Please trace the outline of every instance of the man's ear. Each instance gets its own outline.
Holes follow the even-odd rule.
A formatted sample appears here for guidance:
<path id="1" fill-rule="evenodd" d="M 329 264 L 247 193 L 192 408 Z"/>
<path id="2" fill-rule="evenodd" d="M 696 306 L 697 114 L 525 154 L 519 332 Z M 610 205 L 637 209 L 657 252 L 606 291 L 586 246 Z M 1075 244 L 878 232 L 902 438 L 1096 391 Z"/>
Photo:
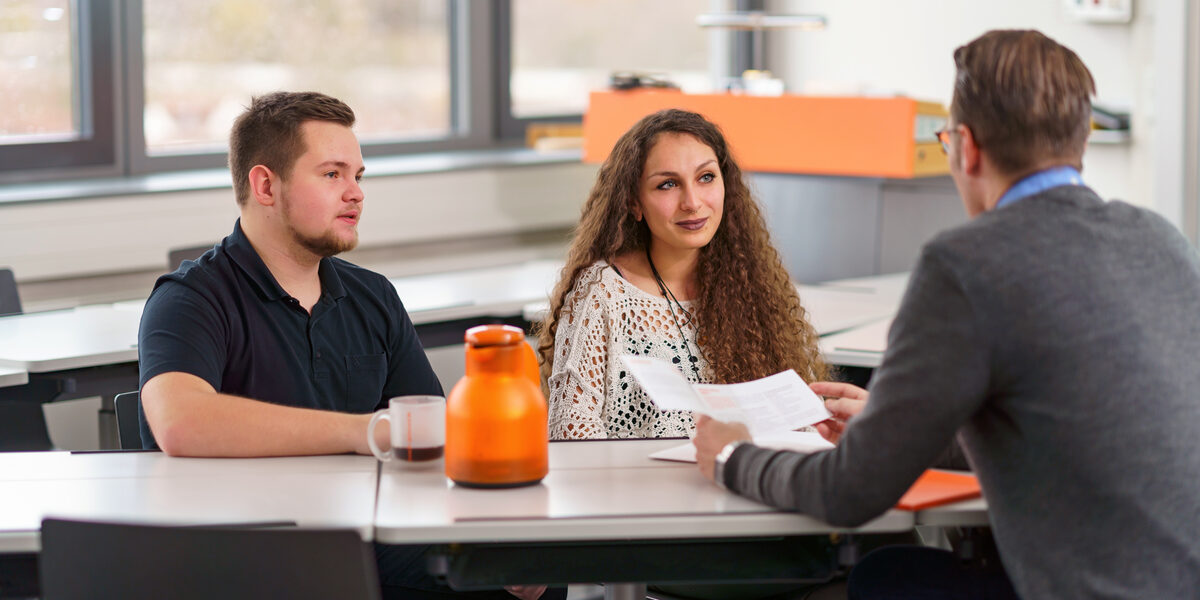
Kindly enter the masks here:
<path id="1" fill-rule="evenodd" d="M 978 175 L 982 166 L 983 158 L 979 147 L 974 138 L 973 131 L 965 125 L 959 123 L 958 128 L 960 146 L 958 156 L 962 172 L 971 175 Z"/>
<path id="2" fill-rule="evenodd" d="M 254 201 L 263 206 L 270 206 L 274 205 L 279 195 L 281 183 L 280 178 L 270 169 L 263 165 L 255 165 L 248 174 L 251 195 Z"/>

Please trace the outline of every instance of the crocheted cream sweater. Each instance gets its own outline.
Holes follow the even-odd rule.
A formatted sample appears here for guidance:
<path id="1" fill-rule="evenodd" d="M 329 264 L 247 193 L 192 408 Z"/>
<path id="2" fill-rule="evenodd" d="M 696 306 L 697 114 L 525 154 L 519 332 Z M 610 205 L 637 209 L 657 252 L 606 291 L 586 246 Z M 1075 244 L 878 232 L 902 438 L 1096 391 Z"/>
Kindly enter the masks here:
<path id="1" fill-rule="evenodd" d="M 690 435 L 694 428 L 692 417 L 687 411 L 661 411 L 649 400 L 640 386 L 625 369 L 620 357 L 624 355 L 652 356 L 677 364 L 688 380 L 694 383 L 709 382 L 708 366 L 697 345 L 695 324 L 676 305 L 674 319 L 665 299 L 641 290 L 624 279 L 607 263 L 597 262 L 582 271 L 566 300 L 555 337 L 553 370 L 549 378 L 549 432 L 552 439 L 679 437 Z M 690 302 L 682 302 L 682 306 L 690 311 Z"/>

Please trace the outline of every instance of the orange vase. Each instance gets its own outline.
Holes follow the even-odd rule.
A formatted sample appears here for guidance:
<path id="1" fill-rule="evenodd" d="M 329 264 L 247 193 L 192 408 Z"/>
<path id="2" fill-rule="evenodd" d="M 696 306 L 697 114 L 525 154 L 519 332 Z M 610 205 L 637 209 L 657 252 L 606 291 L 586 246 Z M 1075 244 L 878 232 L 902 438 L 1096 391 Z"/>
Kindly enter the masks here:
<path id="1" fill-rule="evenodd" d="M 538 483 L 548 473 L 547 403 L 541 391 L 535 354 L 519 328 L 503 325 L 483 325 L 466 331 L 466 375 L 455 385 L 447 399 L 445 460 L 446 475 L 457 484 L 470 487 L 491 488 L 516 487 Z"/>

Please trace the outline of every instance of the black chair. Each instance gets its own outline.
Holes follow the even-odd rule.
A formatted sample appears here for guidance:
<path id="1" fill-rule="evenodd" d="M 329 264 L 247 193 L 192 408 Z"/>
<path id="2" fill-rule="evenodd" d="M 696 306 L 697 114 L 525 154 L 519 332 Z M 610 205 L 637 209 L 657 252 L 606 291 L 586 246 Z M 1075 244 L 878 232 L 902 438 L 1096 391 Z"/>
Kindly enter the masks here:
<path id="1" fill-rule="evenodd" d="M 15 314 L 23 314 L 22 306 L 20 301 L 19 294 L 14 275 L 12 269 L 4 268 L 0 270 L 0 316 Z"/>
<path id="2" fill-rule="evenodd" d="M 45 451 L 54 449 L 50 439 L 41 403 L 27 400 L 0 400 L 0 452 L 12 452 Z"/>
<path id="3" fill-rule="evenodd" d="M 47 519 L 42 521 L 40 567 L 41 591 L 43 600 L 78 600 L 98 598 L 250 599 L 273 598 L 336 598 L 377 600 L 381 596 L 373 550 L 354 530 L 255 529 L 242 527 L 186 527 L 139 525 Z"/>
<path id="4" fill-rule="evenodd" d="M 123 450 L 142 449 L 143 447 L 140 435 L 138 415 L 139 411 L 140 395 L 138 391 L 119 393 L 114 398 L 114 406 L 117 422 L 119 447 Z"/>
<path id="5" fill-rule="evenodd" d="M 186 260 L 195 260 L 209 250 L 213 248 L 214 244 L 172 249 L 168 253 L 168 272 L 174 272 Z"/>

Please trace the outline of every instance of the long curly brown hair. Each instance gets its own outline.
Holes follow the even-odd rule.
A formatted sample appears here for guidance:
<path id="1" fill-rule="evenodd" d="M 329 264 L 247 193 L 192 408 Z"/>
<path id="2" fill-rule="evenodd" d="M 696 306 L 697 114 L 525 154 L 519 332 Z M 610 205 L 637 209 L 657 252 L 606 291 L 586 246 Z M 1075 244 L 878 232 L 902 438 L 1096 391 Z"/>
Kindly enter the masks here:
<path id="1" fill-rule="evenodd" d="M 634 219 L 633 207 L 639 203 L 639 185 L 647 155 L 662 133 L 689 134 L 712 149 L 716 156 L 725 188 L 723 217 L 711 242 L 701 249 L 696 273 L 697 291 L 692 307 L 697 321 L 697 342 L 709 364 L 711 382 L 732 383 L 757 379 L 791 367 L 808 382 L 828 379 L 828 369 L 819 355 L 818 338 L 777 251 L 772 245 L 762 212 L 750 193 L 718 127 L 698 114 L 669 108 L 643 118 L 620 138 L 599 171 L 597 179 L 584 206 L 565 265 L 551 296 L 550 310 L 538 329 L 543 382 L 553 370 L 553 350 L 558 324 L 582 270 L 599 261 L 611 262 L 617 257 L 633 251 L 644 252 L 651 239 L 647 225 Z"/>

